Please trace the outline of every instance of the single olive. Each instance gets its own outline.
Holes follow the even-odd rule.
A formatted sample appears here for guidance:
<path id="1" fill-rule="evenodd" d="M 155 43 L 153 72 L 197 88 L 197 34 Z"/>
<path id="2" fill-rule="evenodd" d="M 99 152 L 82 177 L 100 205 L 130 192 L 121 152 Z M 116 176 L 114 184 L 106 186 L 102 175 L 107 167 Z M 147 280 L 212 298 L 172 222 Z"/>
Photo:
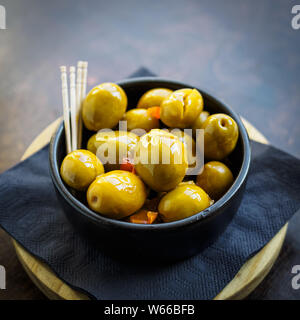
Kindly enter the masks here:
<path id="1" fill-rule="evenodd" d="M 213 202 L 205 191 L 196 185 L 187 183 L 183 183 L 178 186 L 173 190 L 166 194 L 161 200 L 158 207 L 159 214 L 164 222 L 170 222 L 180 220 L 186 218 L 195 214 L 202 211 L 210 206 Z"/>
<path id="2" fill-rule="evenodd" d="M 229 116 L 225 114 L 214 114 L 208 117 L 204 123 L 202 128 L 204 129 L 204 154 L 207 159 L 216 160 L 222 160 L 231 153 L 234 149 L 237 143 L 239 132 L 238 127 L 235 121 Z"/>
<path id="3" fill-rule="evenodd" d="M 186 152 L 184 145 L 177 137 L 163 130 L 158 129 L 154 129 L 141 137 L 136 149 L 135 156 L 135 168 L 138 174 L 149 187 L 156 191 L 167 191 L 174 188 L 183 180 L 188 166 Z"/>
<path id="4" fill-rule="evenodd" d="M 127 98 L 126 94 L 122 88 L 116 84 L 112 83 L 102 83 L 91 90 L 86 97 L 83 103 L 82 110 L 82 118 L 85 126 L 88 130 L 95 131 L 106 128 L 111 128 L 115 127 L 123 116 L 126 110 L 127 106 Z"/>
<path id="5" fill-rule="evenodd" d="M 137 106 L 137 108 L 146 108 L 160 106 L 162 101 L 169 95 L 173 92 L 172 90 L 165 88 L 154 88 L 156 89 L 152 89 L 143 94 L 141 98 L 139 100 Z"/>
<path id="6" fill-rule="evenodd" d="M 202 111 L 196 119 L 193 124 L 192 127 L 193 130 L 200 129 L 202 129 L 202 127 L 207 118 L 209 117 L 210 113 L 207 111 Z"/>
<path id="7" fill-rule="evenodd" d="M 121 219 L 130 215 L 139 210 L 143 205 L 146 199 L 147 195 L 146 189 L 144 184 L 140 178 L 134 174 L 127 171 L 118 170 L 109 172 L 98 177 L 89 187 L 87 191 L 87 201 L 90 208 L 98 213 L 110 218 L 117 219 Z"/>
<path id="8" fill-rule="evenodd" d="M 90 184 L 94 181 L 96 177 L 104 173 L 104 169 L 101 162 L 94 154 L 89 151 L 85 150 L 75 150 L 67 155 L 64 159 L 61 165 L 60 172 L 62 178 L 67 185 L 79 191 L 83 191 L 87 189 Z"/>
<path id="9" fill-rule="evenodd" d="M 147 132 L 155 128 L 159 128 L 159 118 L 155 117 L 152 111 L 152 108 L 145 109 L 139 108 L 141 109 L 133 109 L 126 112 L 122 120 L 127 121 L 127 130 L 130 131 L 136 129 L 142 129 L 146 131 Z"/>
<path id="10" fill-rule="evenodd" d="M 161 104 L 161 119 L 164 124 L 170 127 L 179 128 L 184 128 L 191 127 L 193 123 L 199 115 L 203 108 L 203 100 L 202 96 L 197 89 L 181 89 L 175 91 L 166 98 L 165 98 Z"/>
<path id="11" fill-rule="evenodd" d="M 197 185 L 207 192 L 212 199 L 217 200 L 224 195 L 231 186 L 234 180 L 233 175 L 230 169 L 226 165 L 221 162 L 217 161 L 210 161 L 205 164 L 202 173 L 197 176 Z"/>
<path id="12" fill-rule="evenodd" d="M 116 170 L 120 169 L 120 165 L 127 159 L 134 159 L 134 150 L 138 142 L 139 138 L 137 135 L 131 132 L 121 131 L 100 131 L 89 138 L 87 145 L 87 149 L 97 155 L 98 157 L 104 165 L 106 171 Z"/>

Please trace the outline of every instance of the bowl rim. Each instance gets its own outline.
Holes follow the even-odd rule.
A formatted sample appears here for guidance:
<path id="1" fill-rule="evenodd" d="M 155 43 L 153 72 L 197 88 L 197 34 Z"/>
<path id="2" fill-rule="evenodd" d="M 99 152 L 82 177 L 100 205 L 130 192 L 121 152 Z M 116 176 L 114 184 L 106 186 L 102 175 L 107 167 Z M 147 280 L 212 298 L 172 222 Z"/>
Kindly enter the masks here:
<path id="1" fill-rule="evenodd" d="M 206 90 L 199 89 L 198 87 L 183 82 L 160 77 L 133 77 L 135 78 L 126 79 L 115 82 L 122 87 L 122 85 L 132 85 L 136 83 L 159 83 L 158 87 L 173 85 L 187 88 L 192 87 L 197 89 L 205 96 L 204 98 L 222 106 L 231 117 L 236 121 L 239 128 L 239 133 L 241 138 L 243 151 L 243 159 L 240 171 L 235 179 L 233 184 L 225 194 L 211 206 L 204 210 L 184 219 L 176 221 L 157 224 L 136 224 L 124 221 L 112 219 L 101 215 L 93 211 L 72 195 L 61 178 L 56 158 L 59 138 L 61 137 L 64 126 L 62 121 L 58 128 L 51 138 L 49 152 L 50 174 L 53 182 L 61 196 L 69 203 L 69 205 L 89 219 L 93 220 L 95 223 L 99 223 L 125 229 L 140 230 L 177 229 L 199 221 L 207 221 L 212 218 L 220 212 L 220 208 L 228 205 L 245 181 L 249 171 L 251 159 L 251 150 L 249 138 L 246 129 L 237 113 L 221 100 L 217 98 Z"/>

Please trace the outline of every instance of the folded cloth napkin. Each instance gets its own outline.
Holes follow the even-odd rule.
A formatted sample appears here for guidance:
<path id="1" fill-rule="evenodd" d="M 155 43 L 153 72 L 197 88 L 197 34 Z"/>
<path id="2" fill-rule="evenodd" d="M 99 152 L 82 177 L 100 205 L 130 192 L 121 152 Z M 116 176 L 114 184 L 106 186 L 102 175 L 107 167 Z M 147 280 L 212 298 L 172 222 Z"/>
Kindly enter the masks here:
<path id="1" fill-rule="evenodd" d="M 0 175 L 0 225 L 29 252 L 47 264 L 61 279 L 72 287 L 85 293 L 92 298 L 101 299 L 210 299 L 216 296 L 236 274 L 243 264 L 269 241 L 291 217 L 300 205 L 300 160 L 271 146 L 252 142 L 252 163 L 244 196 L 241 205 L 232 222 L 216 242 L 200 254 L 184 261 L 161 266 L 153 265 L 141 266 L 130 263 L 117 261 L 103 254 L 78 235 L 66 219 L 57 200 L 49 173 L 48 156 L 48 146 L 13 168 Z M 152 75 L 146 69 L 142 69 L 134 76 L 143 76 Z"/>

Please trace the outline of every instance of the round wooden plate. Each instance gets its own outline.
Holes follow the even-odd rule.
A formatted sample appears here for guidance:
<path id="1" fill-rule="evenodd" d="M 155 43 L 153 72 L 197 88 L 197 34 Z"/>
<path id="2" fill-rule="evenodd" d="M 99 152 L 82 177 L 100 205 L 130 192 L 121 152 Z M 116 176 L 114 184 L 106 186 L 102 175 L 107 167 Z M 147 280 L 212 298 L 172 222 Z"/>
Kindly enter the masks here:
<path id="1" fill-rule="evenodd" d="M 278 256 L 286 235 L 287 227 L 287 223 L 266 246 L 257 254 L 245 263 L 229 284 L 215 297 L 216 300 L 233 299 L 243 299 L 253 291 L 269 272 Z M 50 269 L 50 268 L 27 252 L 27 251 L 13 239 L 13 243 L 18 257 L 28 275 L 41 291 L 50 299 L 83 300 L 89 299 L 88 297 L 74 290 L 58 278 Z M 23 155 L 22 160 L 30 156 L 48 143 L 51 137 L 61 120 L 62 119 L 58 119 L 48 126 L 31 144 Z M 243 118 L 244 124 L 248 132 L 251 139 L 264 143 L 268 143 L 265 137 L 248 122 Z"/>

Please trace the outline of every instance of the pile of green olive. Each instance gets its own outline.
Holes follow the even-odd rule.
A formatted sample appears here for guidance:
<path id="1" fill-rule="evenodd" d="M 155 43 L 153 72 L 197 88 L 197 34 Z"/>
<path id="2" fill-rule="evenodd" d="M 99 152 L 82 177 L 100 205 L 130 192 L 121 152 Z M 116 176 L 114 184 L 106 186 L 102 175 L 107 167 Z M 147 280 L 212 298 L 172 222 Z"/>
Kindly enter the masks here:
<path id="1" fill-rule="evenodd" d="M 102 215 L 114 219 L 122 219 L 128 222 L 145 224 L 171 222 L 186 218 L 206 209 L 226 193 L 234 181 L 233 173 L 224 162 L 236 146 L 239 133 L 237 123 L 226 114 L 211 114 L 203 110 L 204 102 L 201 93 L 195 89 L 187 88 L 174 91 L 164 88 L 156 88 L 148 91 L 141 96 L 136 107 L 127 111 L 127 95 L 121 87 L 113 83 L 104 83 L 90 90 L 82 105 L 82 117 L 84 125 L 88 130 L 97 132 L 90 137 L 87 144 L 87 150 L 76 150 L 66 155 L 60 169 L 61 177 L 68 186 L 80 192 L 85 192 L 89 208 Z M 205 163 L 200 173 L 193 177 L 185 175 L 189 166 L 187 150 L 188 143 L 195 148 L 195 133 L 197 129 L 203 129 Z M 96 151 L 103 147 L 116 149 L 116 162 L 110 163 L 102 154 Z M 168 133 L 164 128 L 192 129 L 191 136 L 181 131 L 177 134 Z M 119 129 L 120 120 L 127 121 L 127 130 Z M 159 156 L 154 164 L 150 158 L 154 150 Z M 169 152 L 169 162 L 165 163 L 163 159 L 166 152 Z M 114 129 L 106 133 L 100 129 Z M 149 161 L 140 161 L 143 156 Z"/>

